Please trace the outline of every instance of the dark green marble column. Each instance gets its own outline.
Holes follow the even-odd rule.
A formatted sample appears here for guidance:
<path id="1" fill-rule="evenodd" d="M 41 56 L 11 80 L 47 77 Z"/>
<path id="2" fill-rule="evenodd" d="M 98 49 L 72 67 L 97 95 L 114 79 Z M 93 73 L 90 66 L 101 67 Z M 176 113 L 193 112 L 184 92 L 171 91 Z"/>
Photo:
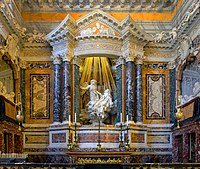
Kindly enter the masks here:
<path id="1" fill-rule="evenodd" d="M 80 108 L 80 74 L 79 69 L 80 59 L 77 57 L 75 57 L 73 63 L 73 93 L 74 101 L 73 105 L 74 103 L 73 108 L 74 108 L 73 112 L 76 113 L 76 118 L 78 123 L 79 122 Z"/>
<path id="2" fill-rule="evenodd" d="M 116 90 L 117 96 L 117 116 L 115 120 L 115 123 L 120 122 L 120 114 L 122 111 L 122 64 L 118 65 L 117 64 L 116 71 L 116 84 L 117 92 Z"/>
<path id="3" fill-rule="evenodd" d="M 135 93 L 136 89 L 136 70 L 135 63 L 132 61 L 127 61 L 126 64 L 126 86 L 127 90 L 126 95 L 127 93 L 126 100 L 126 114 L 128 115 L 129 119 L 130 120 L 131 120 L 135 122 L 136 120 L 136 91 Z"/>
<path id="4" fill-rule="evenodd" d="M 20 68 L 20 97 L 21 97 L 20 101 L 22 105 L 21 109 L 22 108 L 21 112 L 24 117 L 24 121 L 26 117 L 25 116 L 26 108 L 26 104 L 25 106 L 26 102 L 26 86 L 25 88 L 26 84 L 26 78 L 25 73 L 26 75 L 26 69 L 22 68 Z"/>
<path id="5" fill-rule="evenodd" d="M 71 65 L 69 61 L 65 60 L 63 60 L 63 76 L 62 89 L 63 87 L 62 96 L 62 120 L 64 121 L 68 120 L 69 114 L 71 114 L 71 70 L 70 72 L 71 68 Z"/>
<path id="6" fill-rule="evenodd" d="M 143 118 L 142 111 L 142 106 L 143 108 L 142 101 L 142 64 L 136 64 L 136 122 L 142 123 L 142 116 Z"/>
<path id="7" fill-rule="evenodd" d="M 61 62 L 59 57 L 54 57 L 54 70 L 53 87 L 53 122 L 60 122 L 61 120 L 61 116 L 60 118 L 61 114 Z"/>
<path id="8" fill-rule="evenodd" d="M 175 120 L 174 115 L 175 108 L 176 104 L 176 68 L 172 68 L 174 69 L 170 69 L 170 123 L 174 123 Z"/>

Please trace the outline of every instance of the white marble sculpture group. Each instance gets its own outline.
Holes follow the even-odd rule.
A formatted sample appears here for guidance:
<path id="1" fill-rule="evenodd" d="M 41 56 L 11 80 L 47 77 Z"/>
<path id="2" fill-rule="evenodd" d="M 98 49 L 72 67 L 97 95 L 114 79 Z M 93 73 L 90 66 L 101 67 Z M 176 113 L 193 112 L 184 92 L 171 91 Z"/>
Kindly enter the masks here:
<path id="1" fill-rule="evenodd" d="M 97 117 L 101 117 L 99 118 L 104 119 L 107 117 L 107 113 L 105 112 L 109 112 L 113 106 L 113 104 L 111 94 L 109 89 L 106 89 L 102 95 L 97 89 L 97 81 L 93 79 L 92 78 L 89 85 L 86 83 L 83 84 L 80 88 L 84 91 L 88 90 L 89 88 L 90 94 L 90 100 L 87 105 L 88 107 L 88 112 L 90 113 L 89 117 L 90 115 L 91 120 L 96 120 Z"/>

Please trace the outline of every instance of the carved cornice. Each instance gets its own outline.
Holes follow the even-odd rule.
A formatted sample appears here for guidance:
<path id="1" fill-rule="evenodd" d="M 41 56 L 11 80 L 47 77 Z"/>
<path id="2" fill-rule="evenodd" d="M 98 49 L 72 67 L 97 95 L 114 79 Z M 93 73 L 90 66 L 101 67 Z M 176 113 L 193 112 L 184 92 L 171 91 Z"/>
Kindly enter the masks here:
<path id="1" fill-rule="evenodd" d="M 41 11 L 44 7 L 44 9 L 53 10 L 60 8 L 63 10 L 65 9 L 68 10 L 85 10 L 89 11 L 93 10 L 97 8 L 100 8 L 104 10 L 116 10 L 118 11 L 120 9 L 126 11 L 152 11 L 156 10 L 172 11 L 177 3 L 178 2 L 177 0 L 173 1 L 159 0 L 161 1 L 156 0 L 150 1 L 146 1 L 120 0 L 119 1 L 113 0 L 106 0 L 108 1 L 102 0 L 97 1 L 93 0 L 86 1 L 84 0 L 70 0 L 66 1 L 62 0 L 53 0 L 55 1 L 50 0 L 46 1 L 42 0 L 38 0 L 32 1 L 28 0 L 24 0 L 22 5 L 24 9 L 31 9 L 35 6 L 40 8 Z"/>
<path id="2" fill-rule="evenodd" d="M 56 27 L 58 28 L 56 28 L 46 36 L 46 38 L 53 46 L 55 43 L 59 43 L 63 41 L 63 40 L 70 39 L 75 39 L 74 34 L 74 32 L 76 28 L 75 26 L 76 24 L 75 20 L 69 15 L 67 15 L 63 21 Z"/>
<path id="3" fill-rule="evenodd" d="M 7 21 L 9 26 L 12 30 L 12 33 L 14 29 L 14 33 L 22 37 L 24 37 L 25 36 L 26 28 L 20 25 L 22 25 L 21 23 L 22 19 L 20 13 L 17 8 L 14 2 L 12 1 L 2 0 L 0 3 L 0 14 L 2 14 L 5 20 L 6 21 Z"/>
<path id="4" fill-rule="evenodd" d="M 120 24 L 122 29 L 121 32 L 121 36 L 122 34 L 121 38 L 124 39 L 128 38 L 126 37 L 131 38 L 129 37 L 137 39 L 140 43 L 147 43 L 147 42 L 152 40 L 152 37 L 139 27 L 135 22 L 130 16 L 129 14 L 125 19 L 122 20 Z"/>
<path id="5" fill-rule="evenodd" d="M 85 41 L 80 41 L 74 51 L 74 54 L 79 56 L 82 55 L 87 55 L 85 54 L 93 55 L 98 54 L 109 55 L 107 54 L 114 56 L 121 56 L 121 41 L 117 40 L 105 39 L 93 39 Z"/>

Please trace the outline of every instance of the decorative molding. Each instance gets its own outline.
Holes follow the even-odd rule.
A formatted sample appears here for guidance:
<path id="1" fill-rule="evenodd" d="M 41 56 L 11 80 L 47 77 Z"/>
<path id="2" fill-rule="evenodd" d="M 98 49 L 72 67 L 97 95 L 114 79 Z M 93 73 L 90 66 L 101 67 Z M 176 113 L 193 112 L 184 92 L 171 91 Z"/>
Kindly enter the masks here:
<path id="1" fill-rule="evenodd" d="M 46 1 L 42 0 L 38 0 L 34 1 L 24 0 L 26 1 L 23 1 L 22 5 L 24 9 L 29 9 L 34 7 L 35 6 L 40 8 L 40 10 L 46 9 L 50 10 L 54 10 L 58 8 L 58 7 L 62 9 L 63 10 L 76 10 L 76 9 L 89 11 L 93 10 L 97 8 L 101 8 L 103 10 L 117 10 L 121 9 L 125 11 L 155 11 L 159 10 L 168 11 L 172 11 L 175 7 L 178 1 L 177 0 L 173 1 L 160 0 L 154 0 L 149 2 L 147 1 L 141 1 L 121 0 L 117 1 L 113 0 L 104 1 L 102 0 L 96 1 L 92 0 L 86 1 L 82 0 L 78 1 L 72 0 L 65 1 L 61 0 L 53 0 L 55 1 L 50 0 Z"/>
<path id="2" fill-rule="evenodd" d="M 50 63 L 29 63 L 27 67 L 30 69 L 32 69 L 37 68 L 35 69 L 42 68 L 47 68 L 51 69 L 52 68 L 52 64 Z"/>
<path id="3" fill-rule="evenodd" d="M 144 67 L 148 69 L 167 69 L 168 68 L 168 64 L 166 63 L 154 63 L 156 64 L 150 63 L 144 63 Z"/>
<path id="4" fill-rule="evenodd" d="M 26 42 L 31 43 L 45 43 L 46 41 L 45 36 L 47 36 L 43 33 L 38 32 L 37 30 L 33 30 L 33 32 L 31 33 L 26 34 L 25 38 L 24 36 Z"/>
<path id="5" fill-rule="evenodd" d="M 79 42 L 77 46 L 74 50 L 74 55 L 81 55 L 96 54 L 100 54 L 116 56 L 121 56 L 121 43 L 120 41 L 112 40 L 109 39 L 109 40 L 100 39 L 96 40 L 90 39 L 92 40 L 83 41 Z"/>

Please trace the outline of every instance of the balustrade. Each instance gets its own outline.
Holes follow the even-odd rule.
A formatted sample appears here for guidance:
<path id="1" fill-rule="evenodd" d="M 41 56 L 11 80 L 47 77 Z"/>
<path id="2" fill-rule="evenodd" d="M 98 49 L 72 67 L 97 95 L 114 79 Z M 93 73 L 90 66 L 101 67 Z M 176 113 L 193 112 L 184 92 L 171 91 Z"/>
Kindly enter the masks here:
<path id="1" fill-rule="evenodd" d="M 28 169 L 58 169 L 56 168 L 63 169 L 82 169 L 86 168 L 88 169 L 93 168 L 95 167 L 96 169 L 100 168 L 102 169 L 106 168 L 119 169 L 196 169 L 200 168 L 200 163 L 137 163 L 111 164 L 84 164 L 66 163 L 0 163 L 0 169 Z"/>

